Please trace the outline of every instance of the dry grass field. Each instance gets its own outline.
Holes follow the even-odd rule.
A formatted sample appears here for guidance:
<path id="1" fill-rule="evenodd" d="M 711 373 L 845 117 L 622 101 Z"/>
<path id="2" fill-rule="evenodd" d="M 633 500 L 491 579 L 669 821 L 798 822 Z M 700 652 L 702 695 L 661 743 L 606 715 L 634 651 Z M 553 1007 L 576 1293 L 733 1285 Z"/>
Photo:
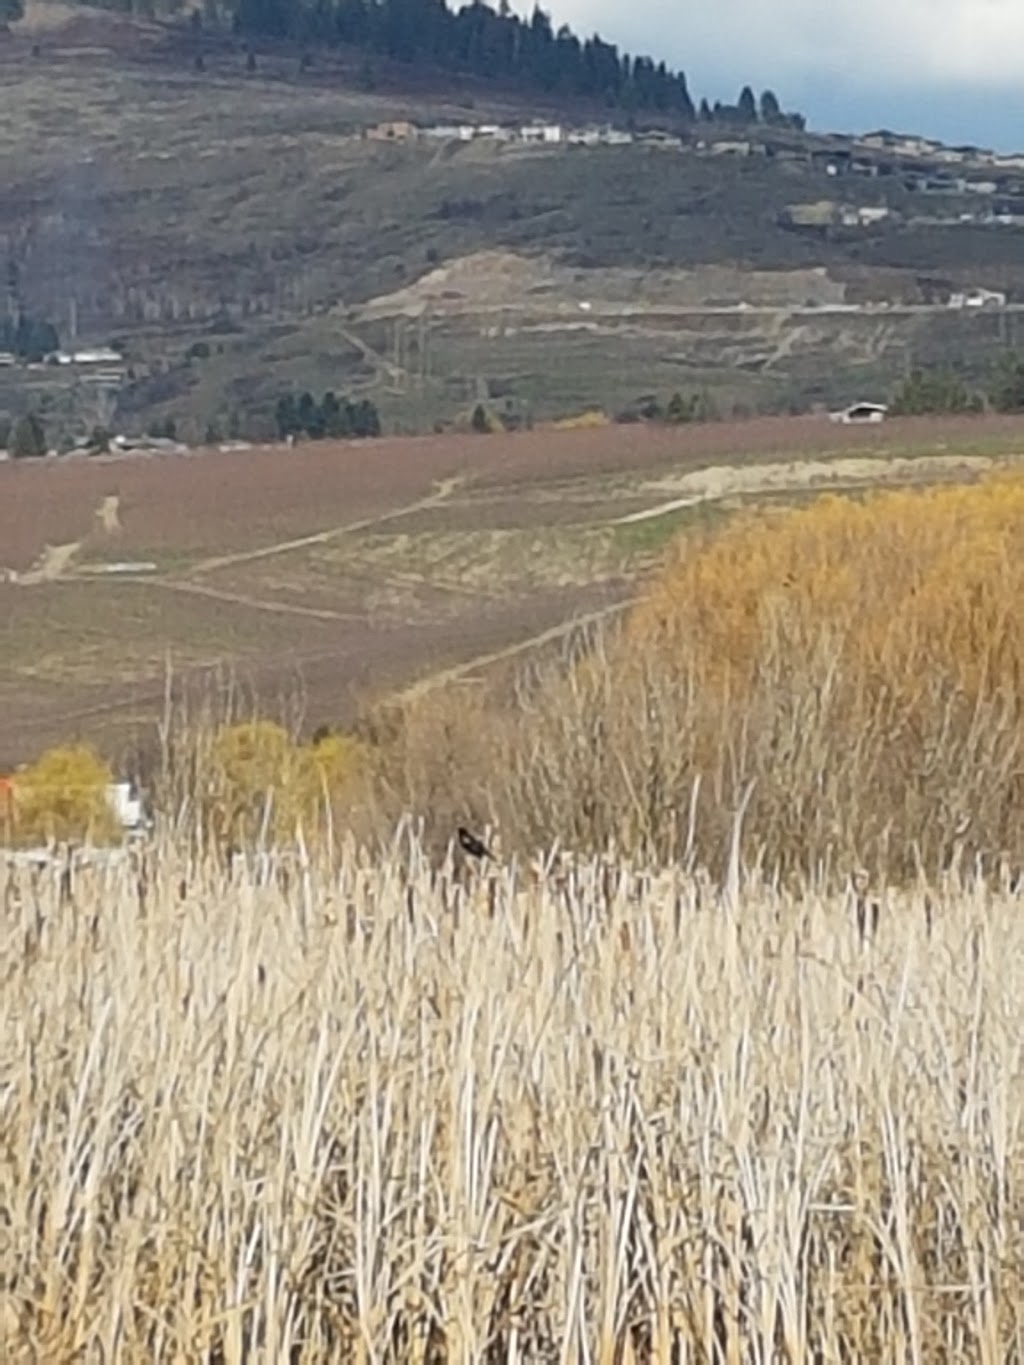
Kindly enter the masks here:
<path id="1" fill-rule="evenodd" d="M 407 828 L 373 857 L 345 847 L 335 872 L 295 862 L 269 878 L 188 865 L 169 849 L 80 875 L 66 899 L 57 873 L 0 872 L 6 954 L 0 996 L 0 1184 L 4 1360 L 15 1362 L 444 1362 L 909 1361 L 1006 1362 L 1024 1348 L 1022 1063 L 1024 932 L 1018 896 L 957 883 L 901 896 L 881 891 L 876 936 L 863 939 L 852 898 L 773 893 L 740 880 L 718 893 L 703 878 L 612 861 L 505 864 L 489 874 L 429 865 Z"/>

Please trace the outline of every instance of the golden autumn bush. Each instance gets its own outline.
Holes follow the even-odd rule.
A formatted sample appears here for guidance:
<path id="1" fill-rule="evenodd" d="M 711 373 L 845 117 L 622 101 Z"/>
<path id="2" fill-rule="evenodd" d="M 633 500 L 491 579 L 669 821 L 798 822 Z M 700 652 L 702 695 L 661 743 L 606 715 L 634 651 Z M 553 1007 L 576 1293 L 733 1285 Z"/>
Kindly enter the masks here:
<path id="1" fill-rule="evenodd" d="M 682 537 L 624 625 L 569 668 L 562 660 L 520 691 L 518 706 L 494 706 L 485 722 L 486 744 L 471 744 L 472 769 L 446 748 L 448 768 L 431 786 L 458 794 L 442 817 L 450 823 L 459 805 L 488 810 L 512 840 L 541 846 L 552 834 L 576 846 L 642 849 L 658 856 L 722 866 L 732 845 L 737 812 L 746 799 L 742 850 L 767 875 L 831 876 L 859 863 L 888 876 L 907 877 L 977 856 L 990 868 L 1024 862 L 1024 739 L 1021 684 L 1024 679 L 1024 478 L 1000 474 L 976 485 L 880 492 L 858 499 L 828 496 L 796 509 L 745 512 L 718 530 Z M 427 710 L 406 718 L 407 741 L 423 752 L 460 702 L 434 697 Z M 393 806 L 415 806 L 416 796 L 394 769 L 384 775 Z"/>
<path id="2" fill-rule="evenodd" d="M 610 425 L 610 420 L 608 416 L 602 409 L 592 408 L 554 420 L 552 424 L 554 430 L 592 430 L 606 427 Z"/>
<path id="3" fill-rule="evenodd" d="M 361 746 L 350 736 L 331 733 L 309 744 L 295 743 L 283 727 L 271 721 L 257 719 L 223 726 L 215 733 L 206 759 L 204 801 L 207 819 L 214 834 L 244 844 L 290 842 L 299 830 L 310 840 L 329 822 L 333 804 L 358 775 L 362 763 Z"/>
<path id="4" fill-rule="evenodd" d="M 109 843 L 119 838 L 120 830 L 107 800 L 106 788 L 113 779 L 110 770 L 91 747 L 84 744 L 53 748 L 18 773 L 11 783 L 11 799 L 5 803 L 5 839 L 15 843 L 78 842 Z"/>

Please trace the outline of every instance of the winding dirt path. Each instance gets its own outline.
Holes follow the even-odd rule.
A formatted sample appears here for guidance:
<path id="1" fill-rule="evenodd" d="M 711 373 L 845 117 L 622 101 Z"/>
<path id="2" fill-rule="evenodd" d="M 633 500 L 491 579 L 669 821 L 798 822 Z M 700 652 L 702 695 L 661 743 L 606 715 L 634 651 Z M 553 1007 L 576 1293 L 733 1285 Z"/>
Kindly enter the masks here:
<path id="1" fill-rule="evenodd" d="M 198 560 L 189 570 L 190 574 L 200 574 L 252 562 L 321 544 L 328 543 L 347 534 L 373 528 L 440 505 L 449 499 L 462 480 L 456 476 L 437 483 L 434 492 L 426 497 L 387 512 L 341 525 L 327 530 L 249 550 Z"/>

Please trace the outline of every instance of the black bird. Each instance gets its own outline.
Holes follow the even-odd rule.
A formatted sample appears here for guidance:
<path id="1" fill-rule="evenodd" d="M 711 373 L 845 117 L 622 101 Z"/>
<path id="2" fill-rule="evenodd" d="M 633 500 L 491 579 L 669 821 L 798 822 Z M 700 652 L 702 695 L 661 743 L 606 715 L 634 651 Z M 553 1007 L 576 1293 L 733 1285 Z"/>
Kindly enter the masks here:
<path id="1" fill-rule="evenodd" d="M 479 859 L 493 859 L 493 855 L 483 842 L 461 825 L 457 832 L 460 846 L 467 854 Z"/>

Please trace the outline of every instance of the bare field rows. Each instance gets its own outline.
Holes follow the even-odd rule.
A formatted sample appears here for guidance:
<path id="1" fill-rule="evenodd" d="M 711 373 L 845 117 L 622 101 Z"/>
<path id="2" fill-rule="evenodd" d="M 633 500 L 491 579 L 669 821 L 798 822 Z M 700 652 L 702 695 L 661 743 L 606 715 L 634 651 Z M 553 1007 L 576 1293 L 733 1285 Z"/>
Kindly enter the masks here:
<path id="1" fill-rule="evenodd" d="M 346 721 L 363 700 L 550 633 L 575 617 L 627 599 L 674 529 L 751 497 L 798 497 L 831 484 L 856 487 L 882 480 L 968 478 L 1024 446 L 1024 424 L 1010 419 L 892 422 L 879 429 L 849 429 L 809 418 L 675 428 L 633 427 L 313 444 L 176 455 L 0 465 L 0 596 L 0 764 L 15 762 L 49 742 L 74 735 L 113 745 L 151 724 L 162 702 L 164 670 L 202 677 L 220 665 L 230 668 L 272 710 L 285 690 L 299 691 L 310 720 Z M 117 561 L 153 566 L 121 577 L 101 570 Z"/>
<path id="2" fill-rule="evenodd" d="M 1017 418 L 990 417 L 983 419 L 910 419 L 874 429 L 834 426 L 815 418 L 771 419 L 680 428 L 612 426 L 596 430 L 527 432 L 487 437 L 461 436 L 389 438 L 371 443 L 324 443 L 178 456 L 128 456 L 45 464 L 13 463 L 0 467 L 0 566 L 26 569 L 46 545 L 94 539 L 96 511 L 105 497 L 119 497 L 121 529 L 116 538 L 117 551 L 168 553 L 178 557 L 241 551 L 386 514 L 430 496 L 439 482 L 458 477 L 477 489 L 513 491 L 612 474 L 629 475 L 657 467 L 694 468 L 710 463 L 849 453 L 968 449 L 996 442 L 1024 446 L 1024 424 Z"/>

